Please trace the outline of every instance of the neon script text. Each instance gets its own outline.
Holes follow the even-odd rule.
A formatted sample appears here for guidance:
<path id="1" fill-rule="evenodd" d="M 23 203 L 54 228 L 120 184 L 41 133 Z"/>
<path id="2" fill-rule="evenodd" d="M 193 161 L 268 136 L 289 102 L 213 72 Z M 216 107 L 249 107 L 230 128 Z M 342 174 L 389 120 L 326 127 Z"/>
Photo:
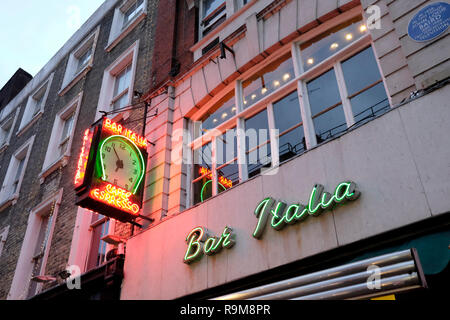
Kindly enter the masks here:
<path id="1" fill-rule="evenodd" d="M 138 146 L 141 147 L 147 147 L 147 140 L 143 137 L 137 134 L 130 130 L 125 128 L 121 125 L 114 122 L 107 118 L 105 118 L 103 122 L 103 128 L 108 131 L 114 134 L 119 135 L 126 137 L 132 141 Z"/>
<path id="2" fill-rule="evenodd" d="M 88 129 L 84 131 L 83 142 L 77 165 L 76 173 L 74 181 L 75 187 L 77 187 L 81 185 L 84 179 L 85 175 L 87 162 L 92 141 L 92 133 L 90 129 Z"/>
<path id="3" fill-rule="evenodd" d="M 221 251 L 222 248 L 231 248 L 235 243 L 234 235 L 231 228 L 225 227 L 220 237 L 220 238 L 213 236 L 208 236 L 203 227 L 197 227 L 192 230 L 186 237 L 186 241 L 188 245 L 184 258 L 184 263 L 189 264 L 202 258 L 204 254 L 207 255 L 213 255 Z"/>
<path id="4" fill-rule="evenodd" d="M 132 202 L 129 198 L 133 194 L 119 187 L 108 184 L 103 190 L 98 188 L 91 190 L 90 195 L 93 199 L 104 203 L 134 215 L 137 215 L 140 209 L 140 208 L 137 204 Z"/>
<path id="5" fill-rule="evenodd" d="M 333 195 L 324 191 L 324 187 L 317 183 L 312 190 L 310 195 L 308 204 L 306 206 L 301 204 L 293 204 L 289 206 L 283 202 L 276 202 L 273 198 L 269 197 L 261 201 L 256 208 L 254 213 L 259 221 L 253 233 L 253 237 L 259 239 L 262 235 L 269 219 L 271 216 L 270 223 L 271 227 L 276 230 L 280 230 L 287 225 L 291 225 L 304 220 L 309 216 L 317 216 L 327 210 L 331 210 L 335 205 L 342 204 L 348 201 L 355 201 L 360 195 L 355 182 L 347 181 L 341 183 L 337 186 Z"/>

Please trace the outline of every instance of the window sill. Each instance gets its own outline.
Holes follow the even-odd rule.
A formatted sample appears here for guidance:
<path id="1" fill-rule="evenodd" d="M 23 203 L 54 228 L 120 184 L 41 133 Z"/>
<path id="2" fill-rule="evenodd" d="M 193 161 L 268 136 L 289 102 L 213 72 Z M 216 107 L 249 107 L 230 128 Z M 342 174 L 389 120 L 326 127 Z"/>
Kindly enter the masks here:
<path id="1" fill-rule="evenodd" d="M 84 68 L 75 75 L 72 79 L 72 80 L 62 86 L 62 87 L 58 93 L 59 96 L 63 96 L 82 78 L 92 69 L 92 63 L 94 62 L 91 62 Z"/>
<path id="2" fill-rule="evenodd" d="M 40 180 L 40 184 L 44 184 L 46 177 L 47 177 L 52 173 L 62 167 L 65 167 L 68 163 L 69 155 L 63 155 L 63 156 L 45 168 L 38 176 Z"/>
<path id="3" fill-rule="evenodd" d="M 0 212 L 4 210 L 10 206 L 17 204 L 18 194 L 16 193 L 8 199 L 4 200 L 1 204 L 0 202 Z"/>
<path id="4" fill-rule="evenodd" d="M 124 29 L 116 36 L 111 40 L 105 48 L 105 51 L 109 52 L 124 38 L 147 16 L 147 12 L 144 10 L 141 14 L 136 17 L 133 21 L 128 24 L 128 26 Z"/>
<path id="5" fill-rule="evenodd" d="M 20 128 L 19 129 L 16 134 L 18 136 L 20 136 L 26 131 L 36 122 L 40 119 L 43 113 L 43 110 L 41 109 L 28 123 Z"/>
<path id="6" fill-rule="evenodd" d="M 9 143 L 3 143 L 0 147 L 0 153 L 4 152 L 8 147 L 9 145 Z"/>

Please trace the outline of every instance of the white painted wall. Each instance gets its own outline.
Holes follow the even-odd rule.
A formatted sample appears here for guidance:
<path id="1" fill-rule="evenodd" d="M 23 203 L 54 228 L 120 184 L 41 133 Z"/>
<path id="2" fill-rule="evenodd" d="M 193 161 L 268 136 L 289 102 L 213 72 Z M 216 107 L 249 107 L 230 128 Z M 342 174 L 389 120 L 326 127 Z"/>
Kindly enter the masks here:
<path id="1" fill-rule="evenodd" d="M 450 94 L 450 85 L 415 101 L 397 108 L 341 137 L 316 148 L 281 166 L 278 174 L 273 176 L 259 176 L 177 215 L 171 216 L 157 225 L 128 240 L 126 250 L 125 273 L 121 295 L 121 299 L 172 299 L 196 292 L 291 262 L 334 248 L 446 212 L 450 211 L 450 165 L 450 139 L 447 134 L 450 112 L 447 101 Z M 251 236 L 257 221 L 253 213 L 256 206 L 264 197 L 269 196 L 292 203 L 299 201 L 306 204 L 312 187 L 315 183 L 322 183 L 327 190 L 332 192 L 338 183 L 347 179 L 356 181 L 362 194 L 358 200 L 317 217 L 309 217 L 305 222 L 276 231 L 268 227 L 260 241 Z M 230 226 L 236 235 L 235 247 L 189 265 L 182 263 L 186 248 L 185 237 L 196 226 L 204 226 L 215 235 L 219 235 L 226 226 Z"/>

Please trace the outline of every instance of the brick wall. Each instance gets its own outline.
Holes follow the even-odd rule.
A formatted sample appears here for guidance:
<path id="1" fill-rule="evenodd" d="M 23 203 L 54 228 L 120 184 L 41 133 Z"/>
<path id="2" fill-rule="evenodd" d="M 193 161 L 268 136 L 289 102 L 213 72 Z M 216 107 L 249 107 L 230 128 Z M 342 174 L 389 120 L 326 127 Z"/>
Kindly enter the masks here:
<path id="1" fill-rule="evenodd" d="M 27 226 L 29 211 L 42 201 L 50 194 L 63 187 L 63 195 L 56 221 L 45 273 L 49 275 L 54 275 L 66 268 L 69 256 L 77 211 L 73 186 L 73 178 L 76 166 L 77 156 L 81 147 L 81 140 L 82 132 L 93 123 L 101 88 L 104 70 L 138 39 L 140 41 L 134 89 L 141 92 L 146 92 L 150 87 L 151 59 L 153 52 L 155 19 L 158 0 L 148 0 L 147 16 L 123 39 L 109 53 L 106 49 L 114 12 L 114 8 L 106 13 L 100 22 L 100 32 L 95 53 L 93 67 L 87 74 L 62 96 L 58 95 L 63 79 L 68 59 L 68 55 L 58 63 L 54 70 L 54 77 L 49 93 L 44 113 L 39 120 L 19 137 L 13 136 L 11 145 L 0 155 L 0 176 L 4 178 L 9 160 L 14 151 L 33 135 L 36 137 L 20 191 L 20 197 L 17 203 L 7 208 L 0 213 L 0 230 L 9 224 L 10 230 L 0 261 L 0 299 L 5 299 L 10 289 L 20 251 Z M 38 176 L 42 168 L 56 113 L 67 105 L 82 90 L 83 96 L 71 150 L 71 156 L 67 165 L 49 175 L 41 185 Z M 128 117 L 122 123 L 127 127 L 138 132 L 142 132 L 144 112 L 143 108 L 129 112 Z M 122 235 L 129 235 L 131 231 L 130 225 L 116 223 L 116 231 Z M 27 100 L 25 97 L 20 104 L 19 121 L 22 117 Z M 86 32 L 86 36 L 90 34 L 97 26 Z M 17 122 L 14 135 L 21 121 Z"/>

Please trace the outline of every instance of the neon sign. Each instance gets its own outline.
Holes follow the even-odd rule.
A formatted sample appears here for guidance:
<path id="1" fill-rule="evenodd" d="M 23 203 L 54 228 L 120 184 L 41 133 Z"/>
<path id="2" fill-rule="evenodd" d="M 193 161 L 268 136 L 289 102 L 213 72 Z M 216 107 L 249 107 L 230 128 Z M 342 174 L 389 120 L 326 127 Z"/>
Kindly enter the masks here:
<path id="1" fill-rule="evenodd" d="M 83 140 L 83 142 L 77 165 L 77 168 L 74 182 L 75 186 L 76 187 L 80 186 L 84 180 L 89 153 L 92 141 L 92 132 L 90 129 L 86 129 L 84 133 Z"/>
<path id="2" fill-rule="evenodd" d="M 105 188 L 97 188 L 90 191 L 90 197 L 94 199 L 104 203 L 110 206 L 114 207 L 132 214 L 137 215 L 140 209 L 139 205 L 133 202 L 129 199 L 132 193 L 111 184 L 107 184 Z"/>
<path id="3" fill-rule="evenodd" d="M 147 146 L 147 140 L 143 137 L 130 130 L 125 128 L 121 125 L 114 122 L 107 118 L 105 118 L 103 122 L 103 129 L 112 133 L 116 135 L 120 135 L 125 137 L 132 141 L 138 146 L 142 148 L 148 147 Z"/>
<path id="4" fill-rule="evenodd" d="M 108 119 L 101 119 L 88 129 L 84 131 L 83 143 L 77 165 L 76 175 L 74 179 L 76 196 L 76 205 L 123 222 L 132 222 L 139 216 L 139 212 L 142 206 L 146 163 L 148 155 L 146 150 L 147 140 L 132 131 Z"/>
<path id="5" fill-rule="evenodd" d="M 208 236 L 203 227 L 196 227 L 187 235 L 186 240 L 188 247 L 185 254 L 184 259 L 184 263 L 189 264 L 199 260 L 205 255 L 211 256 L 221 251 L 222 248 L 230 249 L 235 243 L 235 238 L 231 228 L 225 227 L 220 237 L 220 238 L 213 236 Z"/>
<path id="6" fill-rule="evenodd" d="M 232 181 L 222 176 L 219 176 L 218 178 L 218 182 L 225 188 L 231 188 L 233 185 Z M 201 176 L 206 175 L 207 178 L 212 179 L 212 173 L 209 169 L 202 167 L 199 168 L 199 173 Z"/>
<path id="7" fill-rule="evenodd" d="M 337 186 L 333 195 L 324 191 L 324 187 L 317 183 L 312 190 L 310 195 L 308 204 L 306 206 L 301 204 L 295 204 L 288 206 L 283 202 L 279 202 L 275 205 L 275 200 L 270 197 L 266 198 L 259 203 L 254 212 L 258 220 L 258 222 L 253 233 L 253 237 L 260 239 L 271 216 L 270 225 L 274 230 L 280 230 L 287 225 L 291 225 L 304 220 L 309 216 L 317 216 L 326 211 L 331 209 L 336 205 L 343 204 L 348 201 L 355 201 L 360 195 L 355 183 L 350 181 L 346 181 L 341 183 Z"/>

